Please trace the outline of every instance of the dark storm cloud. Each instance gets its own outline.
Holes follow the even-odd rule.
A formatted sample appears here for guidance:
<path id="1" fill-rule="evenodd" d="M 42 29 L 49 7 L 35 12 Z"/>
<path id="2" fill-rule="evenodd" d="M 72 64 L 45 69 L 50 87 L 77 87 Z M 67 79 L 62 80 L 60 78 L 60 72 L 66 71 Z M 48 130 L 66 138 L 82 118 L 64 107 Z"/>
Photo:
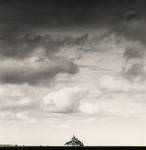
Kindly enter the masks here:
<path id="1" fill-rule="evenodd" d="M 146 1 L 140 1 L 137 0 L 133 1 L 135 2 L 131 1 L 131 5 L 128 6 L 127 9 L 122 9 L 125 11 L 122 11 L 117 19 L 115 26 L 113 26 L 113 32 L 114 32 L 125 37 L 129 40 L 133 40 L 137 41 L 138 40 L 144 43 L 145 45 L 146 39 L 146 27 L 145 29 L 146 23 L 146 11 L 145 9 L 146 5 Z"/>
<path id="2" fill-rule="evenodd" d="M 2 0 L 0 3 L 0 55 L 5 58 L 10 57 L 14 59 L 18 59 L 25 58 L 29 57 L 38 48 L 43 47 L 42 51 L 45 51 L 45 53 L 48 58 L 53 57 L 52 55 L 57 52 L 63 47 L 68 46 L 84 44 L 88 38 L 88 34 L 78 37 L 74 38 L 70 36 L 58 38 L 53 38 L 48 34 L 44 35 L 40 35 L 35 32 L 40 31 L 46 31 L 59 30 L 62 32 L 66 29 L 73 31 L 80 28 L 85 31 L 88 28 L 106 28 L 111 29 L 111 32 L 124 36 L 133 40 L 138 40 L 145 43 L 146 37 L 146 28 L 145 30 L 146 22 L 146 17 L 145 13 L 146 3 L 145 1 L 133 0 L 120 0 L 122 1 L 112 0 L 108 1 L 102 0 L 50 0 L 46 1 L 28 0 L 30 1 L 22 0 L 16 0 L 12 1 L 8 0 Z M 25 83 L 34 84 L 45 79 L 49 78 L 53 78 L 57 73 L 64 72 L 73 73 L 77 72 L 77 66 L 71 62 L 66 61 L 67 68 L 62 65 L 52 67 L 48 66 L 39 70 L 23 69 L 18 68 L 10 71 L 6 70 L 0 75 L 0 79 L 2 83 Z M 134 58 L 141 58 L 145 50 L 133 49 L 126 49 L 124 54 L 124 58 L 128 61 Z M 142 65 L 134 65 L 126 74 L 127 77 L 131 73 L 136 75 L 135 70 L 142 70 L 140 69 L 134 69 L 140 67 Z"/>
<path id="3" fill-rule="evenodd" d="M 144 55 L 144 49 L 139 47 L 139 49 L 137 46 L 137 49 L 134 48 L 130 48 L 129 50 L 129 48 L 125 50 L 123 57 L 125 57 L 127 61 L 130 61 L 128 60 L 136 58 L 141 59 Z"/>
<path id="4" fill-rule="evenodd" d="M 43 84 L 43 81 L 48 83 L 51 80 L 59 73 L 68 73 L 73 74 L 78 72 L 78 67 L 74 64 L 65 60 L 61 60 L 57 61 L 57 60 L 52 62 L 53 64 L 37 64 L 34 66 L 38 68 L 33 68 L 35 67 L 24 65 L 26 66 L 16 66 L 12 64 L 13 65 L 4 65 L 7 67 L 4 67 L 0 66 L 0 71 L 1 69 L 0 76 L 0 82 L 3 83 L 7 83 L 20 84 L 27 83 L 33 85 L 38 84 L 42 82 Z M 40 66 L 41 65 L 41 67 L 37 67 Z"/>
<path id="5" fill-rule="evenodd" d="M 144 60 L 143 62 L 145 52 L 145 48 L 143 44 L 141 43 L 137 43 L 134 47 L 134 44 L 131 48 L 127 48 L 124 53 L 123 56 L 123 57 L 126 61 L 126 63 L 122 70 L 122 76 L 130 81 L 134 81 L 138 76 L 142 81 L 145 77 L 144 62 Z"/>
<path id="6" fill-rule="evenodd" d="M 90 12 L 94 5 L 91 3 L 96 3 L 94 2 L 84 1 L 79 2 L 75 1 L 61 1 L 56 1 L 51 0 L 47 1 L 32 1 L 34 0 L 27 1 L 17 0 L 12 2 L 8 1 L 1 3 L 0 9 L 1 13 L 0 18 L 1 22 L 1 26 L 0 26 L 4 31 L 5 32 L 11 32 L 24 31 L 28 30 L 30 31 L 34 29 L 38 29 L 47 28 L 47 29 L 52 28 L 62 28 L 62 27 L 75 24 L 78 25 L 81 23 L 88 23 L 88 22 L 91 18 L 91 16 L 92 12 Z M 92 4 L 87 4 L 90 3 Z"/>
<path id="7" fill-rule="evenodd" d="M 20 32 L 24 32 L 28 31 L 29 32 L 45 30 L 50 30 L 55 29 L 63 31 L 65 29 L 71 30 L 75 30 L 80 28 L 85 31 L 88 28 L 94 28 L 103 27 L 112 28 L 113 31 L 124 35 L 130 37 L 137 34 L 139 38 L 144 38 L 143 29 L 145 32 L 145 28 L 141 29 L 141 26 L 144 26 L 143 19 L 144 21 L 146 17 L 145 12 L 146 3 L 144 0 L 138 1 L 140 0 L 120 0 L 122 1 L 114 0 L 109 0 L 111 1 L 103 0 L 50 0 L 46 1 L 46 0 L 41 1 L 37 0 L 31 0 L 27 1 L 23 0 L 15 0 L 13 1 L 8 0 L 4 1 L 1 1 L 0 6 L 0 29 L 1 33 Z"/>
<path id="8" fill-rule="evenodd" d="M 34 52 L 38 48 L 43 48 L 42 51 L 44 50 L 46 54 L 49 57 L 56 52 L 60 50 L 60 48 L 62 48 L 66 46 L 70 46 L 84 44 L 86 41 L 88 37 L 88 34 L 83 35 L 76 37 L 73 38 L 72 36 L 66 36 L 58 38 L 53 38 L 48 34 L 44 35 L 25 33 L 21 33 L 13 34 L 7 33 L 9 34 L 4 34 L 0 36 L 0 55 L 4 56 L 5 57 L 24 58 L 27 57 Z"/>
<path id="9" fill-rule="evenodd" d="M 51 0 L 45 1 L 31 0 L 27 1 L 23 0 L 17 0 L 9 1 L 11 0 L 7 0 L 5 1 L 1 1 L 0 6 L 0 19 L 1 23 L 0 28 L 5 32 L 11 32 L 24 31 L 28 30 L 31 31 L 35 29 L 42 30 L 40 29 L 63 28 L 70 27 L 71 30 L 72 26 L 74 28 L 78 28 L 81 24 L 83 28 L 86 27 L 91 27 L 95 26 L 96 27 L 105 25 L 106 26 L 115 24 L 116 22 L 125 11 L 132 7 L 133 8 L 137 3 L 133 0 L 134 1 L 128 0 L 120 0 L 122 1 L 112 0 L 109 1 L 105 0 L 58 0 Z"/>

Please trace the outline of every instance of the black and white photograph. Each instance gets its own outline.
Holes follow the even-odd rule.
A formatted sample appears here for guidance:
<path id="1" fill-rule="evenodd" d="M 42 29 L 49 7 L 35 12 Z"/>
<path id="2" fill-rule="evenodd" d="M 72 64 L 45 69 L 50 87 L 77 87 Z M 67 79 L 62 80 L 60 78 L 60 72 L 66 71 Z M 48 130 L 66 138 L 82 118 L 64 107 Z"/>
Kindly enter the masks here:
<path id="1" fill-rule="evenodd" d="M 90 146 L 146 146 L 146 0 L 0 0 L 0 147 L 23 146 L 60 146 L 64 147 L 75 146 L 85 147 Z"/>

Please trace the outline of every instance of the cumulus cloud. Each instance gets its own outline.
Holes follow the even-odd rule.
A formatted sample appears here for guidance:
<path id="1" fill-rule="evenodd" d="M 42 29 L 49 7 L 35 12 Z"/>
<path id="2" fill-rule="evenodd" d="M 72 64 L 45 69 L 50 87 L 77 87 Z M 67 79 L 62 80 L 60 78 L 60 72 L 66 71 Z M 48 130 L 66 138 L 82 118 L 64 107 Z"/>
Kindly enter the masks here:
<path id="1" fill-rule="evenodd" d="M 85 97 L 88 91 L 86 90 L 88 89 L 76 87 L 66 87 L 64 88 L 63 88 L 57 91 L 52 92 L 47 95 L 43 98 L 42 109 L 48 112 L 68 113 L 77 112 L 79 111 L 78 108 L 80 104 L 80 100 L 81 102 Z"/>
<path id="2" fill-rule="evenodd" d="M 82 103 L 79 107 L 80 112 L 87 114 L 100 114 L 101 108 L 99 108 L 98 103 L 94 103 L 94 104 L 91 102 L 84 102 L 86 103 Z"/>
<path id="3" fill-rule="evenodd" d="M 84 100 L 88 94 L 88 90 L 87 88 L 74 86 L 75 87 L 65 87 L 58 90 L 54 89 L 50 89 L 50 90 L 46 87 L 36 87 L 30 86 L 26 84 L 24 85 L 20 85 L 7 84 L 3 85 L 0 85 L 0 104 L 1 102 L 0 111 L 0 119 L 3 120 L 29 122 L 33 122 L 41 116 L 41 117 L 46 118 L 46 114 L 50 114 L 51 119 L 55 118 L 51 114 L 54 113 L 58 114 L 63 113 L 80 113 L 81 111 L 79 107 Z"/>

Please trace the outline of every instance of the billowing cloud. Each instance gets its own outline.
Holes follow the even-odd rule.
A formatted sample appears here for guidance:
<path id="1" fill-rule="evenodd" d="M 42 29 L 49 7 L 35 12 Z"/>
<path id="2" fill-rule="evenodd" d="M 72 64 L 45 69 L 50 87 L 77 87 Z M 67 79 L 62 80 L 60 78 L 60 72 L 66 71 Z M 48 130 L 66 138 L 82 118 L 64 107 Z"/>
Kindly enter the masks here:
<path id="1" fill-rule="evenodd" d="M 43 61 L 38 61 L 39 57 L 31 57 L 21 61 L 23 60 L 6 59 L 2 60 L 1 64 L 0 65 L 0 82 L 3 83 L 7 83 L 24 84 L 22 83 L 34 84 L 46 82 L 49 83 L 49 81 L 55 77 L 58 73 L 62 73 L 64 72 L 68 73 L 73 74 L 78 72 L 78 67 L 73 63 L 67 60 L 59 58 L 50 59 L 44 58 Z"/>
<path id="2" fill-rule="evenodd" d="M 63 88 L 57 91 L 52 92 L 47 95 L 43 98 L 42 109 L 48 112 L 68 113 L 77 112 L 80 110 L 78 108 L 80 104 L 80 101 L 84 101 L 82 100 L 86 97 L 87 91 L 88 93 L 87 89 L 83 88 L 75 87 L 65 87 L 67 88 Z"/>
<path id="3" fill-rule="evenodd" d="M 65 73 L 74 74 L 78 72 L 78 67 L 75 63 L 74 65 L 73 59 L 69 59 L 76 53 L 70 49 L 74 47 L 78 47 L 80 45 L 85 44 L 85 43 L 88 38 L 88 34 L 85 34 L 80 36 L 74 37 L 70 36 L 54 37 L 50 36 L 49 34 L 43 35 L 28 33 L 5 33 L 0 36 L 0 56 L 2 63 L 1 61 L 0 70 L 0 83 L 7 83 L 20 84 L 27 83 L 32 85 L 39 84 L 48 84 L 57 74 L 61 73 Z M 79 55 L 77 51 L 77 55 L 75 55 L 74 59 L 76 59 Z M 66 55 L 65 56 L 64 50 L 65 49 L 68 54 Z"/>

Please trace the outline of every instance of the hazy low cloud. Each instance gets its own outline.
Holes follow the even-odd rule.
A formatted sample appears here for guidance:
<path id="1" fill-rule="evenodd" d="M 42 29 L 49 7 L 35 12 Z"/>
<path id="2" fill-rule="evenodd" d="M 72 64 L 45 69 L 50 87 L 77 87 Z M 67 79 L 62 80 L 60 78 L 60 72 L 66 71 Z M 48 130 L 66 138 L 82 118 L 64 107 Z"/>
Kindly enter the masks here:
<path id="1" fill-rule="evenodd" d="M 7 120 L 12 121 L 18 121 L 16 122 L 20 121 L 19 122 L 27 123 L 31 123 L 35 122 L 35 118 L 31 117 L 29 113 L 26 111 L 17 112 L 11 111 L 2 111 L 4 112 L 0 112 L 0 120 L 1 118 L 4 122 L 7 117 Z"/>
<path id="2" fill-rule="evenodd" d="M 100 78 L 98 82 L 99 86 L 100 89 L 106 92 L 112 92 L 119 93 L 117 92 L 122 93 L 133 92 L 142 93 L 146 92 L 146 82 L 130 82 L 129 80 L 122 78 L 124 77 L 118 76 L 114 76 L 106 75 L 108 76 L 104 76 Z"/>
<path id="3" fill-rule="evenodd" d="M 145 116 L 146 111 L 145 110 L 145 106 L 143 106 L 143 103 L 139 103 L 135 101 L 140 101 L 140 99 L 142 99 L 144 100 L 145 95 L 142 95 L 140 96 L 136 94 L 130 95 L 132 94 L 126 94 L 116 93 L 118 94 L 113 93 L 107 94 L 109 93 L 104 93 L 104 95 L 103 95 L 95 101 L 90 101 L 83 103 L 80 106 L 80 111 L 85 114 L 98 116 L 115 117 L 141 117 Z"/>
<path id="4" fill-rule="evenodd" d="M 33 122 L 41 116 L 43 120 L 50 114 L 54 113 L 59 114 L 64 113 L 68 114 L 69 113 L 77 113 L 81 115 L 88 115 L 111 116 L 117 116 L 126 117 L 139 115 L 141 113 L 143 114 L 144 109 L 141 110 L 141 100 L 145 99 L 144 95 L 139 95 L 136 93 L 144 93 L 146 85 L 128 83 L 127 80 L 123 80 L 122 78 L 110 77 L 111 76 L 105 77 L 105 76 L 97 83 L 99 84 L 96 89 L 91 88 L 86 88 L 80 85 L 78 86 L 73 86 L 49 89 L 46 87 L 40 88 L 27 85 L 17 85 L 7 84 L 2 87 L 0 91 L 0 100 L 1 104 L 0 109 L 0 119 L 4 119 L 9 118 L 9 120 L 18 121 L 29 122 Z M 133 92 L 132 97 L 129 93 Z M 122 94 L 126 92 L 128 94 Z M 92 96 L 94 92 L 94 97 Z M 6 92 L 9 91 L 9 94 Z"/>
<path id="5" fill-rule="evenodd" d="M 44 90 L 43 90 L 40 88 L 38 89 L 34 87 L 29 86 L 26 84 L 22 85 L 6 84 L 0 84 L 0 104 L 1 102 L 0 109 L 0 119 L 3 120 L 8 121 L 33 122 L 35 119 L 32 114 L 31 112 L 37 109 L 39 104 L 39 99 Z M 38 93 L 39 91 L 39 95 Z"/>
<path id="6" fill-rule="evenodd" d="M 18 111 L 36 107 L 36 104 L 38 100 L 40 94 L 44 92 L 41 89 L 41 88 L 38 89 L 34 87 L 29 86 L 26 84 L 21 85 L 7 84 L 0 84 L 0 104 L 1 102 L 0 110 L 8 111 L 6 110 Z M 40 92 L 40 93 L 37 97 L 38 92 Z"/>

